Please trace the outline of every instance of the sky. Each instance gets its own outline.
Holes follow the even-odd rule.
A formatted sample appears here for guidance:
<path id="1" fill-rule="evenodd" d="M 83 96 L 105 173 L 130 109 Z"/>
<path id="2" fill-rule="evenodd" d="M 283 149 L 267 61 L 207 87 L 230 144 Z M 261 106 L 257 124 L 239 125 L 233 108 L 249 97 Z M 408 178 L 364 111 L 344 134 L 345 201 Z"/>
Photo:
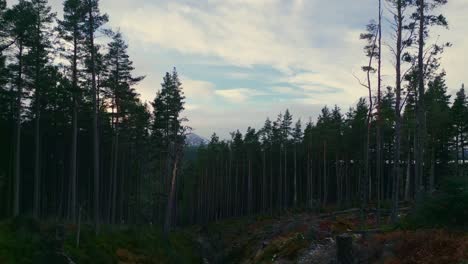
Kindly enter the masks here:
<path id="1" fill-rule="evenodd" d="M 145 75 L 146 79 L 138 85 L 137 89 L 143 101 L 153 101 L 165 73 L 175 67 L 180 75 L 186 97 L 186 109 L 183 114 L 190 120 L 188 124 L 198 134 L 208 138 L 214 131 L 222 138 L 229 138 L 229 132 L 239 129 L 243 132 L 250 126 L 260 129 L 267 116 L 274 120 L 277 114 L 289 109 L 295 119 L 301 118 L 303 122 L 316 119 L 322 107 L 337 105 L 345 112 L 368 92 L 356 79 L 366 77 L 360 69 L 366 62 L 362 48 L 364 43 L 358 38 L 366 24 L 378 14 L 377 0 L 168 0 L 100 0 L 101 10 L 110 16 L 109 26 L 122 32 L 129 44 L 129 53 L 134 62 L 136 75 Z M 468 49 L 468 15 L 468 0 L 450 0 L 448 5 L 439 10 L 449 18 L 449 30 L 433 30 L 434 41 L 444 42 L 449 41 L 454 45 L 443 55 L 442 68 L 446 70 L 449 93 L 454 94 L 468 78 L 465 62 L 468 58 L 464 51 Z M 391 56 L 386 45 L 393 45 L 391 33 L 384 33 L 384 85 L 391 85 L 394 79 Z M 59 11 L 62 7 L 62 0 L 49 0 L 54 10 Z M 384 28 L 390 29 L 387 8 L 385 4 L 386 19 Z"/>

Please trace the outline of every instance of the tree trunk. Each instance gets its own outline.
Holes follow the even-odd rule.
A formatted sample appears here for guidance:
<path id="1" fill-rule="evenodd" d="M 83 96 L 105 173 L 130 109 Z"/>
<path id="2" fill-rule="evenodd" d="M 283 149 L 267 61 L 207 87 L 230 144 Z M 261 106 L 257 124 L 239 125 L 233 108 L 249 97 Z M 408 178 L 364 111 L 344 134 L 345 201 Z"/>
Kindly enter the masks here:
<path id="1" fill-rule="evenodd" d="M 461 173 L 462 177 L 464 177 L 465 163 L 465 139 L 462 133 L 461 138 L 461 150 L 462 160 Z"/>
<path id="2" fill-rule="evenodd" d="M 16 218 L 20 213 L 20 196 L 21 174 L 20 167 L 21 161 L 21 121 L 22 101 L 22 97 L 23 89 L 22 85 L 23 63 L 23 45 L 22 40 L 19 40 L 19 55 L 17 85 L 16 119 L 15 122 L 15 140 L 14 177 L 15 181 L 14 190 L 13 215 Z"/>
<path id="3" fill-rule="evenodd" d="M 34 135 L 35 148 L 34 159 L 34 198 L 33 215 L 35 219 L 38 219 L 40 215 L 40 190 L 41 168 L 41 161 L 40 157 L 41 147 L 41 135 L 40 131 L 41 109 L 41 103 L 40 78 L 39 47 L 39 41 L 40 35 L 36 33 L 36 40 L 35 47 L 36 51 L 35 58 L 35 78 L 34 82 L 35 90 L 35 115 L 34 124 L 35 122 Z M 36 25 L 38 32 L 40 29 L 40 22 Z"/>
<path id="4" fill-rule="evenodd" d="M 312 186 L 311 179 L 311 167 L 310 154 L 310 150 L 308 146 L 307 149 L 307 156 L 306 179 L 307 183 L 306 194 L 306 202 L 309 207 L 311 207 L 312 203 L 312 199 L 311 184 Z"/>
<path id="5" fill-rule="evenodd" d="M 262 184 L 262 212 L 265 212 L 266 210 L 266 193 L 267 189 L 266 174 L 266 151 L 267 150 L 263 149 L 263 162 L 262 167 L 263 171 Z"/>
<path id="6" fill-rule="evenodd" d="M 253 200 L 252 185 L 252 181 L 251 164 L 251 160 L 249 157 L 248 164 L 248 184 L 247 182 L 248 188 L 248 213 L 249 215 L 253 213 Z"/>
<path id="7" fill-rule="evenodd" d="M 288 207 L 289 195 L 288 187 L 289 187 L 288 181 L 287 170 L 287 147 L 285 142 L 284 155 L 284 166 L 283 185 L 283 198 L 284 196 L 283 203 L 283 209 L 285 209 Z"/>
<path id="8" fill-rule="evenodd" d="M 395 114 L 395 143 L 394 166 L 393 171 L 394 175 L 392 197 L 393 201 L 392 210 L 392 222 L 395 223 L 397 219 L 398 210 L 399 194 L 400 170 L 400 157 L 401 135 L 401 116 L 400 112 L 401 104 L 401 63 L 402 41 L 403 20 L 402 7 L 402 0 L 398 0 L 397 5 L 397 18 L 398 22 L 397 29 L 396 57 L 396 91 Z"/>
<path id="9" fill-rule="evenodd" d="M 280 145 L 279 154 L 279 167 L 278 184 L 278 193 L 277 200 L 278 198 L 277 204 L 278 210 L 281 211 L 283 197 L 282 190 L 282 152 L 282 148 Z"/>
<path id="10" fill-rule="evenodd" d="M 378 35 L 378 75 L 377 98 L 377 112 L 376 135 L 376 147 L 377 151 L 376 156 L 376 178 L 377 200 L 377 226 L 380 226 L 381 211 L 380 209 L 381 205 L 382 187 L 381 179 L 382 177 L 382 148 L 381 129 L 382 125 L 381 106 L 381 85 L 382 53 L 382 11 L 381 0 L 379 0 L 379 12 Z"/>
<path id="11" fill-rule="evenodd" d="M 273 174 L 273 158 L 272 151 L 270 148 L 270 180 L 269 185 L 270 183 L 270 189 L 269 193 L 270 193 L 269 197 L 270 207 L 270 214 L 273 214 L 273 187 L 274 189 L 273 183 L 274 179 Z"/>
<path id="12" fill-rule="evenodd" d="M 425 139 L 426 133 L 426 121 L 425 116 L 426 112 L 425 107 L 425 91 L 424 76 L 425 78 L 424 69 L 424 63 L 423 59 L 424 55 L 424 47 L 425 43 L 424 39 L 425 17 L 425 0 L 419 0 L 419 40 L 418 63 L 418 95 L 417 112 L 418 136 L 417 153 L 416 168 L 417 166 L 416 175 L 416 190 L 417 202 L 421 201 L 421 196 L 424 189 L 423 181 L 424 169 L 424 164 L 423 166 L 424 158 Z"/>
<path id="13" fill-rule="evenodd" d="M 164 227 L 164 233 L 166 237 L 167 237 L 170 231 L 172 218 L 173 207 L 175 202 L 176 184 L 176 179 L 178 168 L 179 159 L 180 159 L 179 155 L 180 155 L 178 150 L 176 150 L 175 153 L 175 158 L 174 163 L 172 169 L 172 175 L 171 179 L 170 192 L 168 197 L 165 222 Z"/>
<path id="14" fill-rule="evenodd" d="M 295 144 L 294 153 L 294 177 L 293 182 L 294 186 L 294 207 L 297 207 L 297 144 Z"/>
<path id="15" fill-rule="evenodd" d="M 324 143 L 323 164 L 324 168 L 323 179 L 323 206 L 327 206 L 328 190 L 327 171 L 327 141 L 325 141 Z"/>
<path id="16" fill-rule="evenodd" d="M 96 75 L 95 59 L 96 55 L 95 53 L 94 38 L 94 17 L 93 15 L 91 2 L 92 1 L 88 0 L 89 8 L 88 12 L 89 16 L 89 35 L 91 59 L 91 67 L 92 99 L 93 106 L 92 125 L 93 149 L 93 164 L 94 186 L 94 221 L 96 234 L 98 234 L 100 230 L 100 212 L 99 203 L 100 195 L 99 191 L 100 189 L 99 185 L 100 181 L 99 147 L 98 128 L 98 115 L 97 98 Z"/>
<path id="17" fill-rule="evenodd" d="M 411 176 L 411 151 L 408 151 L 407 164 L 406 172 L 405 187 L 405 193 L 404 198 L 405 196 L 405 201 L 409 201 L 410 199 L 410 188 L 411 180 L 410 182 Z M 408 136 L 408 140 L 410 137 L 411 136 Z M 409 143 L 409 140 L 408 141 Z"/>
<path id="18" fill-rule="evenodd" d="M 429 192 L 433 192 L 434 191 L 435 183 L 435 167 L 436 163 L 435 156 L 435 142 L 432 142 L 431 151 L 431 162 L 430 173 L 428 190 Z"/>
<path id="19" fill-rule="evenodd" d="M 457 132 L 455 139 L 455 170 L 456 176 L 459 176 L 459 162 L 460 148 L 460 144 L 459 140 L 460 130 L 458 126 L 456 134 Z"/>
<path id="20" fill-rule="evenodd" d="M 78 129 L 78 94 L 77 96 L 78 88 L 77 58 L 78 60 L 77 51 L 78 47 L 77 40 L 77 30 L 75 26 L 73 39 L 74 43 L 73 49 L 72 68 L 72 108 L 73 106 L 72 115 L 72 131 L 71 146 L 70 165 L 71 197 L 71 219 L 73 223 L 76 221 L 77 193 L 77 180 L 76 176 L 77 164 L 77 151 Z"/>

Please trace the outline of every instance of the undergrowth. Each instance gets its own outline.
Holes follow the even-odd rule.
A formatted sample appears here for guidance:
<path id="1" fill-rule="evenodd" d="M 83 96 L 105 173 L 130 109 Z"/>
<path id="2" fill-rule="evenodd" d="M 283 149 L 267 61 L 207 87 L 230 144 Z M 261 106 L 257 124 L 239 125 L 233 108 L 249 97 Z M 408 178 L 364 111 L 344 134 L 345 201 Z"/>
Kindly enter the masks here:
<path id="1" fill-rule="evenodd" d="M 160 230 L 149 228 L 116 228 L 105 227 L 99 235 L 95 235 L 91 226 L 82 226 L 80 245 L 76 247 L 76 228 L 70 225 L 65 228 L 65 236 L 63 242 L 57 242 L 56 235 L 56 224 L 48 223 L 39 223 L 30 219 L 16 219 L 0 223 L 0 263 L 51 263 L 64 263 L 63 257 L 57 256 L 57 248 L 63 247 L 64 254 L 76 263 L 180 263 L 202 263 L 201 258 L 198 253 L 198 247 L 191 233 L 183 230 L 174 232 L 169 235 L 169 239 L 165 238 Z"/>
<path id="2" fill-rule="evenodd" d="M 444 228 L 455 229 L 464 231 L 468 231 L 468 185 L 464 179 L 453 178 L 444 182 L 439 190 L 431 194 L 427 194 L 423 201 L 418 205 L 415 208 L 402 223 L 402 227 L 405 229 L 432 228 Z"/>

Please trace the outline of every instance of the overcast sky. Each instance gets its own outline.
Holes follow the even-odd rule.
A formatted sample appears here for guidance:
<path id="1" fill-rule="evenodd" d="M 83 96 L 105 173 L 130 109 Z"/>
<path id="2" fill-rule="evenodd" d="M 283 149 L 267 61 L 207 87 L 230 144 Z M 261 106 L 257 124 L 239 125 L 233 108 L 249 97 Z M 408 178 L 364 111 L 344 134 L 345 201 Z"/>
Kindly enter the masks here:
<path id="1" fill-rule="evenodd" d="M 368 21 L 377 15 L 376 0 L 165 0 L 101 0 L 101 9 L 110 15 L 110 26 L 122 31 L 129 43 L 129 52 L 135 63 L 136 73 L 148 76 L 137 88 L 143 101 L 151 101 L 160 87 L 163 74 L 176 66 L 181 77 L 187 99 L 185 115 L 197 134 L 208 137 L 215 132 L 225 139 L 235 128 L 244 131 L 249 126 L 260 127 L 268 115 L 274 119 L 279 112 L 289 108 L 294 117 L 307 121 L 309 117 L 316 118 L 321 107 L 337 105 L 345 111 L 367 93 L 359 84 L 352 74 L 364 77 L 359 67 L 365 63 L 359 34 Z M 448 5 L 439 11 L 449 18 L 450 30 L 439 30 L 435 33 L 441 42 L 449 41 L 454 44 L 444 55 L 442 66 L 447 72 L 447 82 L 452 94 L 465 81 L 468 44 L 468 0 L 450 0 Z M 392 85 L 391 58 L 386 53 L 384 85 Z M 50 0 L 56 12 L 62 8 L 62 1 Z M 391 37 L 385 33 L 384 42 L 391 45 Z"/>

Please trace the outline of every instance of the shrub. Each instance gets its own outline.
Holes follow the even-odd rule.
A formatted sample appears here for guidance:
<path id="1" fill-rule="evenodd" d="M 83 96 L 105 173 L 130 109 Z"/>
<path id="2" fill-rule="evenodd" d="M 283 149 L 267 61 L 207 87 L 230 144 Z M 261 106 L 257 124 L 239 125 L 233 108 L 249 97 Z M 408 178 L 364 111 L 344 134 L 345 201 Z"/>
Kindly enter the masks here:
<path id="1" fill-rule="evenodd" d="M 462 229 L 468 229 L 468 185 L 464 179 L 450 179 L 445 182 L 438 191 L 432 194 L 428 194 L 420 205 L 416 207 L 414 211 L 409 215 L 404 223 L 409 228 L 417 228 L 421 227 L 430 228 L 436 228 L 440 227 Z"/>

